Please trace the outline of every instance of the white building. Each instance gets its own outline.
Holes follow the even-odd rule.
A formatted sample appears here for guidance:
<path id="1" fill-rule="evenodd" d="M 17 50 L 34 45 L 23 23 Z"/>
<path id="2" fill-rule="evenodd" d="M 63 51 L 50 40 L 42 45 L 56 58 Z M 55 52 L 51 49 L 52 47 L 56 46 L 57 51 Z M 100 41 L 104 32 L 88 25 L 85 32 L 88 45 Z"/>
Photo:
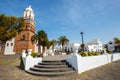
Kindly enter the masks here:
<path id="1" fill-rule="evenodd" d="M 101 52 L 103 49 L 103 45 L 101 41 L 98 40 L 100 39 L 95 39 L 87 43 L 85 43 L 84 51 L 88 51 L 93 52 L 91 51 L 96 52 Z M 72 43 L 70 44 L 69 44 L 66 46 L 67 50 L 75 52 L 73 51 L 76 51 L 80 50 L 80 44 L 78 43 Z"/>
<path id="2" fill-rule="evenodd" d="M 80 46 L 80 44 L 78 43 L 73 43 L 69 44 L 66 46 L 67 52 L 68 50 L 73 52 L 77 50 L 79 50 Z"/>
<path id="3" fill-rule="evenodd" d="M 112 51 L 118 52 L 119 50 L 118 45 L 113 42 L 115 41 L 109 41 L 106 45 L 108 51 L 114 52 Z"/>
<path id="4" fill-rule="evenodd" d="M 100 39 L 95 39 L 85 44 L 85 46 L 86 50 L 91 52 L 92 51 L 97 52 L 101 52 L 103 49 L 103 45 L 101 41 L 98 40 Z"/>
<path id="5" fill-rule="evenodd" d="M 107 50 L 112 52 L 113 51 L 115 50 L 115 45 L 113 41 L 109 41 L 106 45 L 107 46 Z"/>
<path id="6" fill-rule="evenodd" d="M 13 53 L 14 47 L 14 38 L 6 42 L 5 46 L 4 55 L 12 55 L 16 53 L 14 51 Z"/>

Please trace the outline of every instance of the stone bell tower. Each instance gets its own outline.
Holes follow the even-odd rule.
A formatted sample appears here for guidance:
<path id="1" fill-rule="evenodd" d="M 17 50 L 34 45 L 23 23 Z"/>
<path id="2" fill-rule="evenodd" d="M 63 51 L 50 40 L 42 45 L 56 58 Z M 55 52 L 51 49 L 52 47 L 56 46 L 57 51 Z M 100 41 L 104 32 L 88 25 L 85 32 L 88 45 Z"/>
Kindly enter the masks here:
<path id="1" fill-rule="evenodd" d="M 23 50 L 32 49 L 33 52 L 34 50 L 34 46 L 31 41 L 32 34 L 33 36 L 35 32 L 35 24 L 34 17 L 34 13 L 30 5 L 29 7 L 27 7 L 24 11 L 24 15 L 23 16 L 25 21 L 25 25 L 22 30 L 21 32 L 16 35 L 15 40 L 14 52 L 19 53 L 23 52 L 21 51 Z"/>

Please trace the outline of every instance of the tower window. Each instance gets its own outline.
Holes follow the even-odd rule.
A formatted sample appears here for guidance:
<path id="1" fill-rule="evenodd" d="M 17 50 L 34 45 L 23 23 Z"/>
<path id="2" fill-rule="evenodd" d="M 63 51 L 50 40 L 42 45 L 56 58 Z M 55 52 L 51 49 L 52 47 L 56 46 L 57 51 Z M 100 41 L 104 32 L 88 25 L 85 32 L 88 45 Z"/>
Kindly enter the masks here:
<path id="1" fill-rule="evenodd" d="M 13 43 L 11 43 L 11 46 L 13 46 Z"/>
<path id="2" fill-rule="evenodd" d="M 23 35 L 21 39 L 21 40 L 25 40 L 25 35 Z"/>
<path id="3" fill-rule="evenodd" d="M 27 17 L 27 14 L 24 16 Z"/>
<path id="4" fill-rule="evenodd" d="M 7 43 L 7 46 L 9 46 L 9 43 Z"/>
<path id="5" fill-rule="evenodd" d="M 23 35 L 23 40 L 25 40 L 25 35 Z"/>
<path id="6" fill-rule="evenodd" d="M 31 17 L 31 14 L 28 16 Z"/>

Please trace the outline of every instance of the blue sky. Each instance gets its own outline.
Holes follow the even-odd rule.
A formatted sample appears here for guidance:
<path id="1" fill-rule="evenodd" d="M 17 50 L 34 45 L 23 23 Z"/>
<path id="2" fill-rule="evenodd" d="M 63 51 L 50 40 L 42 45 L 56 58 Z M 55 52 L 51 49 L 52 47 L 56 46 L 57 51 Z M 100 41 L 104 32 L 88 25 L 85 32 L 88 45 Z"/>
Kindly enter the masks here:
<path id="1" fill-rule="evenodd" d="M 41 29 L 46 31 L 50 40 L 59 38 L 59 36 L 63 35 L 67 37 L 70 41 L 71 43 L 73 42 L 77 42 L 81 43 L 81 39 L 80 32 L 83 31 L 84 33 L 84 41 L 87 42 L 91 41 L 93 39 L 98 38 L 104 43 L 105 43 L 111 40 L 115 37 L 116 37 L 120 38 L 120 0 L 3 0 L 1 1 L 0 2 L 0 14 L 5 14 L 9 16 L 15 16 L 22 17 L 24 9 L 30 5 L 31 5 L 33 10 L 34 10 L 35 15 L 36 27 L 36 31 Z"/>

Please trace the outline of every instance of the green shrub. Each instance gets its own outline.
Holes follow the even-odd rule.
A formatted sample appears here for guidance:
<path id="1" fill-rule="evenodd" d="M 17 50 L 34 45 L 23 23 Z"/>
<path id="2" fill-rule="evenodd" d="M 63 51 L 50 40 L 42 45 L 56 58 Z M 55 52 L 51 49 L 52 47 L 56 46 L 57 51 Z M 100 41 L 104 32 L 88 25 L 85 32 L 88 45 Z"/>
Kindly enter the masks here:
<path id="1" fill-rule="evenodd" d="M 94 55 L 96 56 L 100 54 L 98 52 L 94 52 L 93 56 Z"/>
<path id="2" fill-rule="evenodd" d="M 90 56 L 93 56 L 93 52 L 88 52 L 89 57 Z"/>
<path id="3" fill-rule="evenodd" d="M 88 55 L 91 56 L 96 56 L 100 54 L 97 52 L 88 52 Z"/>
<path id="4" fill-rule="evenodd" d="M 26 58 L 28 55 L 28 53 L 26 53 Z"/>
<path id="5" fill-rule="evenodd" d="M 83 56 L 96 56 L 100 54 L 97 52 L 80 52 L 80 55 Z"/>
<path id="6" fill-rule="evenodd" d="M 104 50 L 102 50 L 101 53 L 101 55 L 104 54 Z"/>
<path id="7" fill-rule="evenodd" d="M 84 57 L 84 56 L 88 56 L 88 53 L 86 52 L 82 52 L 84 51 L 80 52 L 80 55 Z"/>
<path id="8" fill-rule="evenodd" d="M 32 54 L 31 52 L 31 55 L 33 58 L 38 57 L 38 53 L 33 52 Z"/>
<path id="9" fill-rule="evenodd" d="M 33 58 L 38 57 L 38 53 L 33 52 L 32 54 L 31 52 L 31 55 Z M 28 55 L 30 54 L 26 54 L 26 58 Z"/>
<path id="10" fill-rule="evenodd" d="M 113 53 L 111 51 L 107 51 L 108 55 L 109 54 Z"/>

